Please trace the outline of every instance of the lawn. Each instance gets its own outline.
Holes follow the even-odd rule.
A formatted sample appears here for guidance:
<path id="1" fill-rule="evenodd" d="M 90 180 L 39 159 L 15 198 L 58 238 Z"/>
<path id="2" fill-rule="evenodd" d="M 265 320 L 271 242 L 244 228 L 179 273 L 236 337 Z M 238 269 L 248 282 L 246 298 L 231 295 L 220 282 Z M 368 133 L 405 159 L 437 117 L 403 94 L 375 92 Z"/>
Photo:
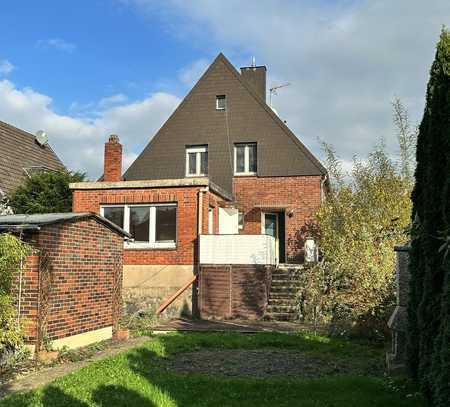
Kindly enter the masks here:
<path id="1" fill-rule="evenodd" d="M 263 333 L 253 335 L 218 333 L 180 333 L 155 337 L 143 346 L 107 359 L 95 362 L 44 387 L 29 393 L 14 395 L 0 402 L 0 407 L 33 406 L 59 407 L 112 406 L 259 406 L 349 407 L 382 406 L 396 407 L 407 406 L 417 407 L 425 405 L 416 397 L 406 395 L 406 390 L 394 390 L 394 386 L 382 376 L 383 350 L 366 345 L 311 335 Z"/>

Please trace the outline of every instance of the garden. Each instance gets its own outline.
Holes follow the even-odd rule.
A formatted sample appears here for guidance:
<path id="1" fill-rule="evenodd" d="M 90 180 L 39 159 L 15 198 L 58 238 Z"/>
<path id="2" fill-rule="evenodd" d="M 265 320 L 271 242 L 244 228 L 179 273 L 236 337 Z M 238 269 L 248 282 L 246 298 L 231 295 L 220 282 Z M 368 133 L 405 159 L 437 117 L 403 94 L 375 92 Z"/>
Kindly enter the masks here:
<path id="1" fill-rule="evenodd" d="M 370 406 L 415 407 L 424 406 L 423 402 L 412 386 L 404 381 L 393 381 L 384 376 L 383 348 L 366 343 L 336 339 L 325 336 L 302 333 L 292 334 L 270 333 L 247 334 L 231 333 L 173 333 L 152 337 L 144 345 L 118 355 L 94 362 L 84 368 L 28 393 L 12 395 L 0 401 L 0 407 L 33 406 L 154 406 L 294 406 Z"/>

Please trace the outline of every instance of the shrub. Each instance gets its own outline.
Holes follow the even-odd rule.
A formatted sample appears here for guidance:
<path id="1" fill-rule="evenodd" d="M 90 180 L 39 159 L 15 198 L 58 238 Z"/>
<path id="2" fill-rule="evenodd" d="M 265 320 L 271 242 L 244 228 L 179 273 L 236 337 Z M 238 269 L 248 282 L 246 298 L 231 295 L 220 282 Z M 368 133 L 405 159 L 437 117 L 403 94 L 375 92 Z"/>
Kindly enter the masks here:
<path id="1" fill-rule="evenodd" d="M 30 253 L 30 247 L 15 237 L 9 234 L 0 234 L 0 351 L 4 348 L 17 348 L 22 342 L 22 335 L 21 328 L 17 319 L 17 314 L 11 292 L 15 275 L 21 267 L 21 263 L 26 255 Z"/>
<path id="2" fill-rule="evenodd" d="M 394 305 L 395 255 L 394 245 L 406 242 L 409 238 L 407 232 L 410 221 L 411 207 L 410 194 L 412 189 L 411 158 L 415 145 L 417 130 L 410 127 L 407 111 L 397 98 L 393 103 L 395 124 L 398 130 L 398 141 L 400 149 L 399 161 L 395 161 L 386 151 L 383 142 L 379 143 L 364 161 L 354 158 L 351 172 L 345 174 L 332 146 L 323 143 L 327 159 L 326 165 L 329 175 L 330 190 L 316 216 L 315 222 L 307 224 L 305 230 L 300 230 L 297 237 L 301 247 L 305 236 L 312 235 L 318 243 L 321 251 L 321 260 L 317 265 L 306 270 L 303 287 L 299 294 L 300 314 L 304 320 L 332 323 L 337 329 L 350 333 L 359 332 L 380 339 L 387 330 L 386 324 Z"/>
<path id="3" fill-rule="evenodd" d="M 41 172 L 33 175 L 24 182 L 9 198 L 8 204 L 15 214 L 50 213 L 70 212 L 72 209 L 72 193 L 69 187 L 70 182 L 79 182 L 84 180 L 85 175 L 81 173 L 61 172 Z"/>

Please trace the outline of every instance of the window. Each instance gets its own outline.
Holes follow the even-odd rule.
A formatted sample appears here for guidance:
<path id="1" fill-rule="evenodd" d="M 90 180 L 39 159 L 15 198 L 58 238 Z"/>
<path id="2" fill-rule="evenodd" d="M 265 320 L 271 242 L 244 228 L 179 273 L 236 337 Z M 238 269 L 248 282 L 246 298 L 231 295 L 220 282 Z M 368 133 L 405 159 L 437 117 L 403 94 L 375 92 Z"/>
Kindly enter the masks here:
<path id="1" fill-rule="evenodd" d="M 216 110 L 226 110 L 226 96 L 224 95 L 220 95 L 216 96 Z"/>
<path id="2" fill-rule="evenodd" d="M 193 146 L 186 148 L 186 176 L 206 176 L 208 173 L 208 146 Z"/>
<path id="3" fill-rule="evenodd" d="M 134 240 L 130 242 L 126 243 L 126 247 L 133 248 L 139 247 L 152 248 L 175 248 L 176 244 L 176 216 L 177 208 L 176 204 L 157 204 L 153 205 L 114 205 L 101 207 L 101 215 L 122 228 L 131 234 Z"/>
<path id="4" fill-rule="evenodd" d="M 257 147 L 256 143 L 239 143 L 235 144 L 234 153 L 234 171 L 235 175 L 255 175 L 257 172 Z"/>

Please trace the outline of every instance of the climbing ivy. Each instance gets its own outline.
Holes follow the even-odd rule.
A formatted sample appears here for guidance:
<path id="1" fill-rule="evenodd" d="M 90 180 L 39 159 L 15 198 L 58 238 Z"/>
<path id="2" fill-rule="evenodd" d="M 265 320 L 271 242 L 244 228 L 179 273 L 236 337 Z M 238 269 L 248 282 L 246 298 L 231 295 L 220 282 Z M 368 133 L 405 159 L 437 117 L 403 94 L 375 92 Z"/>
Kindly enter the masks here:
<path id="1" fill-rule="evenodd" d="M 22 343 L 22 332 L 17 320 L 17 312 L 14 304 L 14 300 L 12 290 L 15 278 L 20 269 L 22 263 L 25 256 L 29 254 L 31 250 L 29 246 L 11 234 L 0 234 L 0 351 L 5 347 L 16 347 Z"/>

